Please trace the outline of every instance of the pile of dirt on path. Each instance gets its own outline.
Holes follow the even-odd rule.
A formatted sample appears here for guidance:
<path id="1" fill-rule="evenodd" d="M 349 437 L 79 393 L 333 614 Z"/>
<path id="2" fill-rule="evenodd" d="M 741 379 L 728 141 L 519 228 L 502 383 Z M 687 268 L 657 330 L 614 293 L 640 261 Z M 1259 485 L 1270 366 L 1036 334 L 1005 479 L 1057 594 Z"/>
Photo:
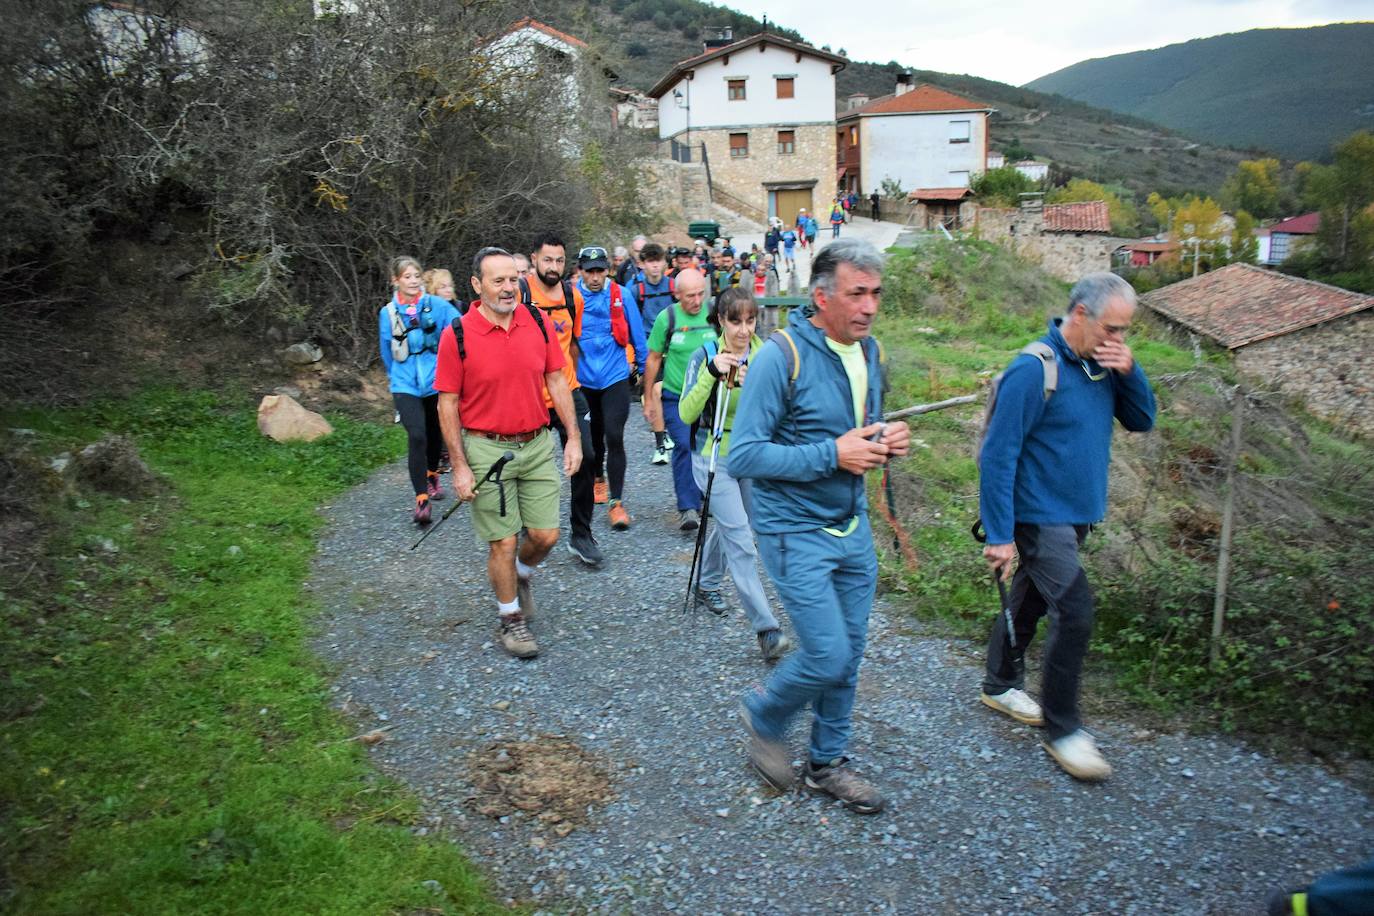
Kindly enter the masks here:
<path id="1" fill-rule="evenodd" d="M 573 742 L 558 736 L 543 736 L 535 741 L 495 742 L 474 751 L 468 758 L 469 780 L 475 792 L 468 802 L 477 813 L 493 818 L 500 818 L 519 811 L 536 818 L 558 836 L 567 836 L 576 826 L 585 823 L 593 806 L 604 804 L 614 798 L 608 770 L 591 754 Z"/>

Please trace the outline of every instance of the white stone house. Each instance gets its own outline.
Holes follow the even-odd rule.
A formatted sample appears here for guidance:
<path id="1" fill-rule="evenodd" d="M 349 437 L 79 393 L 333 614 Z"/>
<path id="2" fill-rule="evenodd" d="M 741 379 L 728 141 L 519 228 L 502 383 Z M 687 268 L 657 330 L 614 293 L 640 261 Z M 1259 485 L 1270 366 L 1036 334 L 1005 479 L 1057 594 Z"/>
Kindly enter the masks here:
<path id="1" fill-rule="evenodd" d="M 911 86 L 908 74 L 901 74 L 894 93 L 840 112 L 836 120 L 837 184 L 840 189 L 864 195 L 879 187 L 883 180 L 895 181 L 905 191 L 920 189 L 955 189 L 968 187 L 972 177 L 988 168 L 988 116 L 995 110 L 983 104 L 929 85 Z"/>
<path id="2" fill-rule="evenodd" d="M 715 199 L 724 206 L 758 220 L 777 215 L 790 225 L 801 207 L 813 213 L 829 204 L 834 192 L 835 139 L 834 134 L 835 74 L 846 66 L 846 58 L 766 32 L 711 49 L 677 64 L 647 94 L 658 101 L 659 137 L 686 146 L 695 160 L 704 144 Z"/>
<path id="3" fill-rule="evenodd" d="M 531 18 L 526 17 L 514 23 L 499 35 L 483 44 L 480 50 L 502 69 L 525 74 L 539 74 L 542 80 L 551 74 L 556 74 L 556 82 L 550 85 L 549 98 L 576 111 L 581 101 L 578 65 L 589 52 L 589 46 L 580 39 Z"/>

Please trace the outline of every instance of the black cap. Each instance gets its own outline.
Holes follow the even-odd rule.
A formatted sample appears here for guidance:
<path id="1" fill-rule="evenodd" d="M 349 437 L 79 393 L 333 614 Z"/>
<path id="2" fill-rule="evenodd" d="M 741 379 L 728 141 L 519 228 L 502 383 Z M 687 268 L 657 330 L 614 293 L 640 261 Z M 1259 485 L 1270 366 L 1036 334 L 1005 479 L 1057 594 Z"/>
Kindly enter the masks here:
<path id="1" fill-rule="evenodd" d="M 596 269 L 610 269 L 610 261 L 605 248 L 596 246 L 582 248 L 578 255 L 578 265 L 581 270 Z"/>

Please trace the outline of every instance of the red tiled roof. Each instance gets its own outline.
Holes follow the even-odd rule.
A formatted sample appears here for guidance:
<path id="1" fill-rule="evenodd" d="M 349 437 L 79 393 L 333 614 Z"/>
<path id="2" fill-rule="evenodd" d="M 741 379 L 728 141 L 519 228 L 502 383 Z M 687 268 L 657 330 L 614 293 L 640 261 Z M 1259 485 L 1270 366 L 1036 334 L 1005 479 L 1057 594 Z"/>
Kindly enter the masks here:
<path id="1" fill-rule="evenodd" d="M 1182 326 L 1215 340 L 1228 349 L 1236 349 L 1255 342 L 1286 334 L 1374 307 L 1374 297 L 1244 264 L 1233 264 L 1214 271 L 1155 290 L 1141 297 L 1140 302 Z"/>
<path id="2" fill-rule="evenodd" d="M 987 105 L 926 84 L 922 84 L 904 93 L 884 96 L 843 113 L 840 120 L 866 115 L 918 113 L 950 111 L 993 111 Z"/>
<path id="3" fill-rule="evenodd" d="M 581 49 L 589 47 L 585 42 L 575 37 L 546 24 L 529 17 L 526 17 L 516 22 L 506 29 L 504 34 L 510 34 L 524 28 L 529 27 Z"/>
<path id="4" fill-rule="evenodd" d="M 966 187 L 953 188 L 918 189 L 910 192 L 907 198 L 911 201 L 936 200 L 944 200 L 955 201 L 964 199 L 973 193 L 971 189 Z"/>
<path id="5" fill-rule="evenodd" d="M 1148 252 L 1163 252 L 1179 250 L 1181 247 L 1179 242 L 1170 240 L 1161 240 L 1153 238 L 1147 238 L 1130 242 L 1120 247 L 1131 251 Z"/>
<path id="6" fill-rule="evenodd" d="M 1318 230 L 1320 222 L 1320 213 L 1314 212 L 1283 220 L 1269 227 L 1270 233 L 1307 234 L 1315 234 Z"/>
<path id="7" fill-rule="evenodd" d="M 771 33 L 761 32 L 725 46 L 708 50 L 704 53 L 679 62 L 647 92 L 647 96 L 657 99 L 661 97 L 689 70 L 720 57 L 724 57 L 758 44 L 766 44 L 820 59 L 831 64 L 832 74 L 847 67 L 848 59 L 824 50 Z"/>
<path id="8" fill-rule="evenodd" d="M 1109 233 L 1111 229 L 1109 214 L 1106 201 L 1088 201 L 1080 202 L 1046 205 L 1044 209 L 1044 232 L 1096 232 Z"/>

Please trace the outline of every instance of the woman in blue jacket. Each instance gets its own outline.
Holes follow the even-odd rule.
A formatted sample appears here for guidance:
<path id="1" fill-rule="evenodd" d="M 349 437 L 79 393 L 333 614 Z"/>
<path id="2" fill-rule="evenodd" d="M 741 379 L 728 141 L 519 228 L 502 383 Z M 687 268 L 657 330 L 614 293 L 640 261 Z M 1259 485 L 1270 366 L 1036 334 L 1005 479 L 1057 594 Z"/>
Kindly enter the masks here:
<path id="1" fill-rule="evenodd" d="M 450 302 L 424 292 L 422 267 L 416 259 L 402 256 L 392 260 L 391 267 L 393 298 L 379 311 L 379 339 L 382 361 L 387 370 L 394 404 L 408 435 L 408 469 L 415 495 L 413 519 L 416 524 L 427 525 L 431 519 L 430 500 L 444 498 L 438 471 L 442 439 L 437 410 L 438 395 L 433 387 L 440 334 L 460 314 Z"/>

